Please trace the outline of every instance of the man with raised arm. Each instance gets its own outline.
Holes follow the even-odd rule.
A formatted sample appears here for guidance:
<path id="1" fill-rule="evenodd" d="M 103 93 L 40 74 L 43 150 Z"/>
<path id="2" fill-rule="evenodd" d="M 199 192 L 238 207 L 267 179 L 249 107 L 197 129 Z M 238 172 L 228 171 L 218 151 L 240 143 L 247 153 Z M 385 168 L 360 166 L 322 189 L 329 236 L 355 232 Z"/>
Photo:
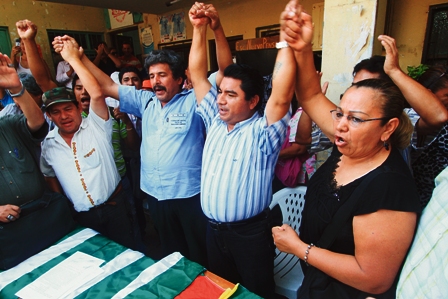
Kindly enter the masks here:
<path id="1" fill-rule="evenodd" d="M 183 90 L 182 85 L 185 78 L 185 65 L 181 57 L 176 52 L 165 50 L 151 52 L 146 59 L 145 67 L 148 71 L 154 92 L 138 90 L 133 86 L 125 86 L 116 84 L 111 78 L 99 70 L 90 60 L 83 56 L 82 61 L 98 80 L 105 95 L 120 100 L 120 111 L 130 113 L 142 119 L 141 171 L 140 188 L 148 194 L 147 198 L 150 213 L 160 237 L 163 256 L 178 251 L 186 257 L 203 265 L 207 265 L 207 256 L 205 242 L 206 220 L 200 205 L 200 186 L 202 155 L 205 136 L 203 120 L 196 112 L 196 102 L 193 90 Z M 222 66 L 223 61 L 231 61 L 231 57 L 223 59 L 218 55 L 218 62 L 221 73 L 227 65 Z M 218 49 L 223 48 L 218 42 L 228 42 L 217 38 Z M 58 47 L 61 41 L 55 41 L 53 46 Z M 62 38 L 70 40 L 70 36 Z M 221 78 L 218 74 L 217 81 Z"/>
<path id="2" fill-rule="evenodd" d="M 272 224 L 269 206 L 272 199 L 271 185 L 278 156 L 283 141 L 290 116 L 288 112 L 294 89 L 293 85 L 296 71 L 293 54 L 286 43 L 282 42 L 277 44 L 279 51 L 274 69 L 272 93 L 267 103 L 264 116 L 260 116 L 259 109 L 263 94 L 263 78 L 257 71 L 247 66 L 234 64 L 227 67 L 224 72 L 224 77 L 217 91 L 207 80 L 206 35 L 207 23 L 213 29 L 221 26 L 215 10 L 202 3 L 195 3 L 188 14 L 193 27 L 193 41 L 190 53 L 189 67 L 198 105 L 198 113 L 203 117 L 207 132 L 207 139 L 204 147 L 201 186 L 201 206 L 208 219 L 207 232 L 207 246 L 210 270 L 233 282 L 240 282 L 251 291 L 265 298 L 272 298 L 274 294 L 273 266 L 275 253 L 271 230 Z M 285 33 L 281 32 L 280 41 Z"/>
<path id="3" fill-rule="evenodd" d="M 0 118 L 0 167 L 1 171 L 0 178 L 0 187 L 1 191 L 0 200 L 0 222 L 6 223 L 16 221 L 20 216 L 21 211 L 20 206 L 26 203 L 44 196 L 45 188 L 45 181 L 39 169 L 38 158 L 35 156 L 39 149 L 40 143 L 46 135 L 48 131 L 48 125 L 39 107 L 21 83 L 12 63 L 9 57 L 0 53 L 0 88 L 4 88 L 21 108 L 23 115 L 7 115 Z"/>
<path id="4" fill-rule="evenodd" d="M 112 129 L 112 120 L 102 92 L 98 82 L 81 61 L 83 50 L 69 40 L 65 40 L 55 48 L 74 69 L 82 81 L 86 82 L 84 86 L 90 94 L 91 100 L 89 117 L 81 118 L 81 107 L 72 92 L 64 87 L 54 88 L 44 93 L 43 99 L 48 117 L 58 126 L 49 133 L 42 145 L 41 169 L 53 191 L 64 192 L 71 201 L 76 211 L 75 219 L 79 224 L 94 229 L 115 241 L 130 248 L 135 249 L 135 241 L 133 236 L 128 204 L 120 182 L 120 178 L 114 161 L 111 141 Z"/>

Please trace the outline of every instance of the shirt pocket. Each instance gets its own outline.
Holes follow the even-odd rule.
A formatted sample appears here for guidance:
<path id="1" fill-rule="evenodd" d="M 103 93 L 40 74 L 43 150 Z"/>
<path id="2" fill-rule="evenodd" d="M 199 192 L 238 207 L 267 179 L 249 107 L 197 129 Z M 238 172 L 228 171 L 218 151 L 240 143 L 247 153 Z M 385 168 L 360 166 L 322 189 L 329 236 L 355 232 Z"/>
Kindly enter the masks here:
<path id="1" fill-rule="evenodd" d="M 25 146 L 14 146 L 12 149 L 8 150 L 8 154 L 5 162 L 6 166 L 10 169 L 18 169 L 20 173 L 32 173 L 35 169 L 35 163 L 33 163 L 33 158 Z M 38 153 L 37 148 L 35 154 L 37 158 Z"/>
<path id="2" fill-rule="evenodd" d="M 100 166 L 100 155 L 98 151 L 95 147 L 89 147 L 84 150 L 83 150 L 79 156 L 80 162 L 80 166 L 81 168 L 77 170 L 81 172 L 97 168 Z"/>

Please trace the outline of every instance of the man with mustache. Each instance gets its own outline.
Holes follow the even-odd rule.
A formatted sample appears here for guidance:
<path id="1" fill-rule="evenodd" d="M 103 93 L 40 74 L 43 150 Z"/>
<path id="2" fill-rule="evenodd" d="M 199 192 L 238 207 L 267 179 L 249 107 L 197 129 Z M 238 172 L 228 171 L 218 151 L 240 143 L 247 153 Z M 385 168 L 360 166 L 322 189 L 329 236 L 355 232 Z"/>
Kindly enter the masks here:
<path id="1" fill-rule="evenodd" d="M 185 78 L 185 65 L 181 56 L 170 50 L 152 51 L 145 60 L 145 67 L 148 71 L 154 92 L 139 90 L 132 86 L 122 86 L 115 83 L 84 56 L 82 61 L 98 80 L 104 94 L 120 100 L 120 108 L 122 112 L 130 113 L 142 118 L 141 173 L 140 188 L 147 193 L 148 206 L 160 237 L 163 255 L 178 251 L 186 257 L 203 265 L 207 265 L 207 258 L 205 242 L 205 233 L 207 221 L 200 206 L 200 190 L 202 155 L 205 137 L 204 124 L 201 118 L 196 112 L 196 102 L 193 90 L 183 90 L 182 86 Z M 220 27 L 214 32 L 217 41 L 224 44 L 217 44 L 220 73 L 231 61 L 230 51 L 220 51 L 228 46 L 221 26 Z M 61 39 L 71 39 L 69 36 Z M 55 48 L 59 42 L 55 41 Z"/>

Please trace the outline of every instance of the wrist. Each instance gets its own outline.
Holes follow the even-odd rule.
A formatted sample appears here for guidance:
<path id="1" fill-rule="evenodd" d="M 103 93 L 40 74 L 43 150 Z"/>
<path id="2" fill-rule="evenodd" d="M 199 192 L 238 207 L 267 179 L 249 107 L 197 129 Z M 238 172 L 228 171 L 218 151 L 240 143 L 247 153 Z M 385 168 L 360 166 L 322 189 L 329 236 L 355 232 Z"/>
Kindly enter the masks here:
<path id="1" fill-rule="evenodd" d="M 6 89 L 6 92 L 12 97 L 19 97 L 23 95 L 25 91 L 25 88 L 21 82 L 20 81 L 20 86 L 13 87 L 9 89 Z"/>

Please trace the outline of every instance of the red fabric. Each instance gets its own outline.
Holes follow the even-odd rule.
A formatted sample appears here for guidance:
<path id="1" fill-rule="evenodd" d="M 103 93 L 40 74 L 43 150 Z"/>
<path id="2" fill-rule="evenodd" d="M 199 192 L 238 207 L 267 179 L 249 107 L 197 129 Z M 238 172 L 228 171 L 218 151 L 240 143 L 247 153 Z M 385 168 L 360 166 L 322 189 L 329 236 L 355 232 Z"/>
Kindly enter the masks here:
<path id="1" fill-rule="evenodd" d="M 176 295 L 175 299 L 218 299 L 225 290 L 219 286 L 212 281 L 207 277 L 200 275 L 193 282 L 190 286 L 177 296 Z"/>

